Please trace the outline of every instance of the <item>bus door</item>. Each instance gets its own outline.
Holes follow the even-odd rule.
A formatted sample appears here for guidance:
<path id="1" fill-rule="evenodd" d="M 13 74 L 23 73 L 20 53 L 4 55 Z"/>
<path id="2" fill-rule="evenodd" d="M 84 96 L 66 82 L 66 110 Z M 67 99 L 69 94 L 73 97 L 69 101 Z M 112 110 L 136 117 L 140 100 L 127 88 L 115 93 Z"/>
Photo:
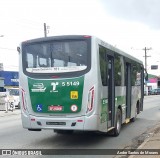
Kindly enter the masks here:
<path id="1" fill-rule="evenodd" d="M 114 78 L 114 58 L 111 56 L 107 56 L 108 64 L 108 128 L 112 127 L 114 126 L 114 122 L 115 106 L 115 93 Z"/>
<path id="2" fill-rule="evenodd" d="M 131 88 L 132 90 L 131 81 L 131 64 L 130 63 L 126 63 L 126 80 L 125 78 L 126 86 L 126 118 L 130 118 L 131 114 Z"/>

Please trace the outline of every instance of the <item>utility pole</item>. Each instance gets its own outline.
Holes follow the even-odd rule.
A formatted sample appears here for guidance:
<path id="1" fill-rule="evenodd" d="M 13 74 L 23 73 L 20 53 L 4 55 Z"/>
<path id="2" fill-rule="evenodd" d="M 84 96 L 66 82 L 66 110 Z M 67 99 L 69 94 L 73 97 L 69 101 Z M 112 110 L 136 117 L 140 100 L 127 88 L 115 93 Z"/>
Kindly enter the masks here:
<path id="1" fill-rule="evenodd" d="M 46 23 L 44 23 L 44 37 L 47 37 L 47 30 Z"/>
<path id="2" fill-rule="evenodd" d="M 145 51 L 145 56 L 142 57 L 145 57 L 145 71 L 147 74 L 147 58 L 152 56 L 147 56 L 147 50 L 151 50 L 151 48 L 146 48 L 146 46 L 143 50 Z M 146 81 L 145 84 L 146 95 L 148 95 L 148 87 Z"/>
<path id="3" fill-rule="evenodd" d="M 153 48 L 146 48 L 146 46 L 143 50 L 145 51 L 145 56 L 142 57 L 145 57 L 145 69 L 147 73 L 147 58 L 152 56 L 147 56 L 147 50 L 151 50 Z"/>
<path id="4" fill-rule="evenodd" d="M 47 23 L 44 23 L 44 37 L 47 37 L 47 35 L 49 32 L 50 27 L 45 24 Z"/>

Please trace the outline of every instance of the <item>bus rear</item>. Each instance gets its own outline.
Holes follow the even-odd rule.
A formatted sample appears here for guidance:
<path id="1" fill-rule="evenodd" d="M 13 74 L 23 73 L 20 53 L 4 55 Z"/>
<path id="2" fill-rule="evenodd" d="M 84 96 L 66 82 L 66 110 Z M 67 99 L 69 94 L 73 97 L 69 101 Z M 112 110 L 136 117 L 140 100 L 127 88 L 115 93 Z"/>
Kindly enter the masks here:
<path id="1" fill-rule="evenodd" d="M 38 131 L 42 129 L 53 129 L 56 131 L 60 131 L 83 130 L 96 131 L 98 127 L 97 126 L 98 116 L 95 109 L 94 105 L 96 100 L 96 95 L 95 91 L 96 87 L 97 79 L 96 77 L 91 79 L 91 76 L 97 76 L 97 67 L 94 65 L 97 61 L 96 53 L 93 55 L 91 55 L 91 49 L 92 38 L 89 36 L 59 36 L 55 37 L 51 37 L 38 39 L 22 42 L 20 52 L 20 99 L 22 114 L 22 121 L 23 127 L 34 131 Z"/>

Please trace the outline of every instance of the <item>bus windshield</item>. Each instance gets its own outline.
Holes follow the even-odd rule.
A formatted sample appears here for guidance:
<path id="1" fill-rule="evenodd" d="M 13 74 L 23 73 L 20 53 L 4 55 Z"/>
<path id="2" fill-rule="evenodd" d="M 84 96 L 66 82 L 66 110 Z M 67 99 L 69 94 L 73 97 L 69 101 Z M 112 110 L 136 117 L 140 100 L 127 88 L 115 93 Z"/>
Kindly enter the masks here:
<path id="1" fill-rule="evenodd" d="M 57 41 L 51 41 L 35 43 L 30 43 L 26 44 L 23 48 L 23 53 L 24 61 L 23 63 L 24 71 L 34 74 L 37 73 L 41 74 L 44 73 L 60 73 L 75 72 L 82 71 L 86 69 L 87 69 L 87 54 L 88 50 L 87 41 L 83 40 L 77 40 L 71 41 L 73 40 L 59 41 L 61 40 Z"/>

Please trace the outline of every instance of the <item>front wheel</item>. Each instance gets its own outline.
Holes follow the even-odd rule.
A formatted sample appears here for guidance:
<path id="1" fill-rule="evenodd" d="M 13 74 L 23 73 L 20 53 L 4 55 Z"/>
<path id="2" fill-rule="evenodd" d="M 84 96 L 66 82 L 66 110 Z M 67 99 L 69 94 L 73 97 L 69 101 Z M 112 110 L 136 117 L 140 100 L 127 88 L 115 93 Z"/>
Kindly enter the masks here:
<path id="1" fill-rule="evenodd" d="M 122 122 L 122 117 L 121 110 L 119 109 L 117 109 L 116 120 L 115 127 L 113 131 L 113 136 L 118 136 L 120 133 Z"/>

